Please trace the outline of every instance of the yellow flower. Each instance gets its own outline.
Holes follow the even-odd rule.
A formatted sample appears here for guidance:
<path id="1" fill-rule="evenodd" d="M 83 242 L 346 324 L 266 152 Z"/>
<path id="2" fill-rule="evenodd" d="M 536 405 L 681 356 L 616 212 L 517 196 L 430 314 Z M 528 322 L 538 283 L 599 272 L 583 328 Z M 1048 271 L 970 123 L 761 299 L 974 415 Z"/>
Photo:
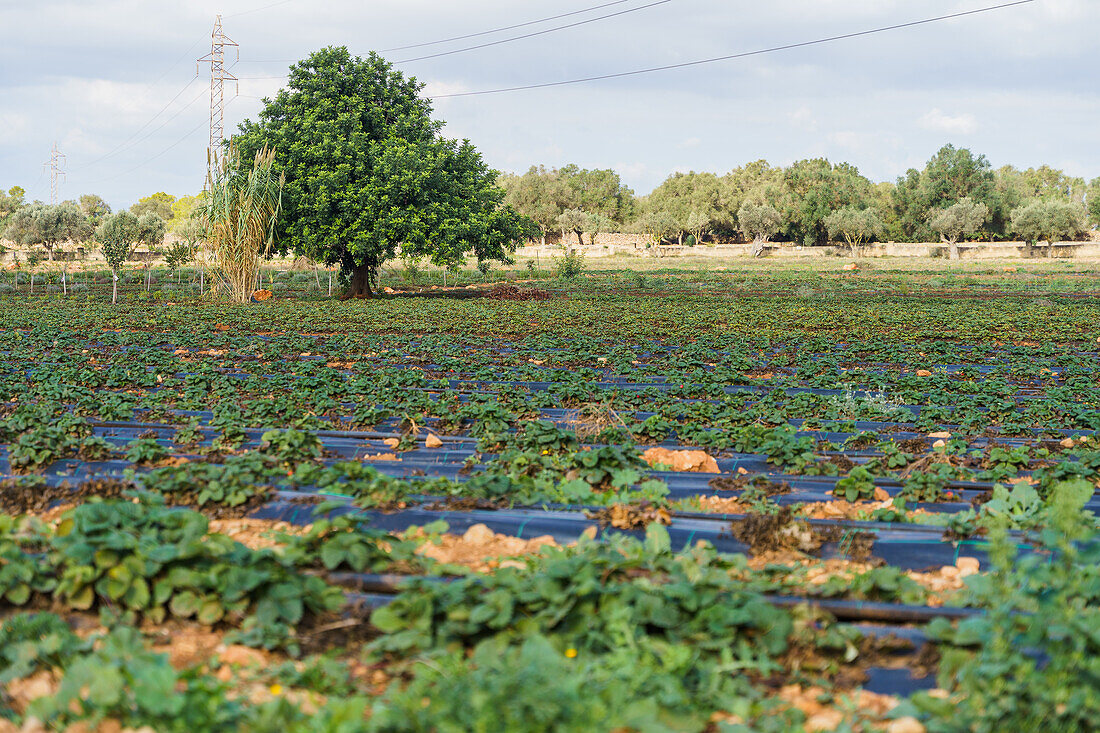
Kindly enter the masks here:
<path id="1" fill-rule="evenodd" d="M 575 658 L 577 655 L 577 650 L 574 648 L 569 648 L 565 650 L 565 656 L 568 658 Z"/>
<path id="2" fill-rule="evenodd" d="M 270 686 L 269 690 L 272 695 L 277 696 L 282 693 L 282 688 L 280 684 L 276 683 Z"/>

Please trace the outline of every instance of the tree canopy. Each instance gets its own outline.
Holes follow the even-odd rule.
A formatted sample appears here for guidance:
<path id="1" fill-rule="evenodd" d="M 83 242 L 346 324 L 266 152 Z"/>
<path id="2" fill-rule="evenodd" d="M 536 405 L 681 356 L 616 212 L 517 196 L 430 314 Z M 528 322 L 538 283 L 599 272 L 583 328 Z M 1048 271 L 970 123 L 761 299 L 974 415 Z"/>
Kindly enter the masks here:
<path id="1" fill-rule="evenodd" d="M 535 222 L 503 204 L 504 192 L 496 183 L 498 174 L 488 168 L 471 143 L 441 137 L 442 123 L 432 119 L 430 102 L 419 95 L 424 86 L 414 78 L 407 78 L 374 52 L 365 58 L 353 57 L 345 47 L 328 47 L 291 66 L 287 87 L 266 103 L 257 122 L 243 122 L 236 140 L 246 161 L 266 144 L 275 151 L 275 169 L 285 177 L 282 212 L 278 224 L 279 246 L 327 264 L 339 263 L 350 295 L 368 296 L 380 266 L 400 249 L 403 256 L 413 259 L 425 258 L 439 266 L 457 266 L 471 251 L 480 260 L 506 260 L 518 242 L 538 232 Z"/>
<path id="2" fill-rule="evenodd" d="M 1084 208 L 1080 205 L 1065 201 L 1048 200 L 1036 201 L 1011 211 L 1011 222 L 1012 230 L 1026 241 L 1029 246 L 1039 241 L 1047 241 L 1050 246 L 1046 252 L 1051 256 L 1054 242 L 1077 237 L 1084 232 L 1086 225 Z"/>
<path id="3" fill-rule="evenodd" d="M 79 206 L 83 214 L 86 216 L 93 227 L 97 227 L 106 215 L 110 214 L 112 210 L 108 203 L 101 197 L 95 194 L 84 194 L 79 197 Z"/>
<path id="4" fill-rule="evenodd" d="M 996 177 L 985 155 L 975 155 L 969 150 L 948 144 L 942 147 L 928 162 L 922 172 L 911 168 L 906 175 L 898 180 L 894 198 L 895 211 L 906 238 L 929 239 L 933 233 L 929 224 L 929 212 L 945 209 L 965 198 L 986 206 L 989 214 L 988 224 L 985 230 L 990 236 L 1004 232 L 1007 215 L 1002 192 L 998 190 Z"/>
<path id="5" fill-rule="evenodd" d="M 173 218 L 173 205 L 176 201 L 176 197 L 164 192 L 158 192 L 142 198 L 130 207 L 130 212 L 139 217 L 147 213 L 151 213 L 155 214 L 165 221 L 167 221 Z"/>
<path id="6" fill-rule="evenodd" d="M 26 245 L 43 245 L 52 261 L 56 245 L 67 241 L 82 242 L 91 237 L 93 229 L 88 219 L 74 202 L 64 202 L 56 205 L 36 203 L 17 209 L 6 221 L 5 237 L 19 244 Z"/>
<path id="7" fill-rule="evenodd" d="M 986 220 L 990 212 L 986 205 L 975 201 L 969 197 L 964 197 L 950 206 L 929 213 L 929 225 L 932 230 L 940 235 L 942 239 L 950 245 L 950 258 L 955 259 L 959 258 L 958 242 L 960 238 L 971 235 L 978 231 Z"/>
<path id="8" fill-rule="evenodd" d="M 25 190 L 21 187 L 17 186 L 12 186 L 7 193 L 0 189 L 0 225 L 3 225 L 7 218 L 19 208 L 24 205 Z"/>

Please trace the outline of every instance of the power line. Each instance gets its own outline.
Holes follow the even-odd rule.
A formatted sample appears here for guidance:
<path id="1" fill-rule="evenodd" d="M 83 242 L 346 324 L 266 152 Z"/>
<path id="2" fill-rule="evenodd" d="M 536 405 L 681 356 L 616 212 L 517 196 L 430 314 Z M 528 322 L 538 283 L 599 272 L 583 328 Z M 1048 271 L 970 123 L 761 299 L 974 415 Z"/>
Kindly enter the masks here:
<path id="1" fill-rule="evenodd" d="M 104 183 L 112 181 L 136 171 L 146 166 L 151 162 L 158 159 L 194 135 L 199 129 L 208 124 L 208 119 L 202 119 L 198 124 L 173 143 L 154 155 L 146 158 L 133 167 L 123 171 L 105 179 L 98 179 L 98 183 Z"/>
<path id="2" fill-rule="evenodd" d="M 672 0 L 657 0 L 644 5 L 619 11 L 596 17 L 533 32 L 457 49 L 417 57 L 394 62 L 400 64 L 436 58 L 484 48 L 543 35 L 639 11 L 652 7 L 672 2 Z"/>
<path id="3" fill-rule="evenodd" d="M 380 53 L 405 50 L 441 44 L 478 37 L 552 21 L 634 1 L 635 0 L 613 0 L 615 1 L 600 4 L 573 11 L 515 24 L 467 34 L 431 41 L 395 47 L 380 49 Z M 246 60 L 241 63 L 293 63 L 297 59 L 261 59 L 259 60 Z M 249 77 L 253 78 L 282 78 L 280 77 Z"/>
<path id="4" fill-rule="evenodd" d="M 280 0 L 278 1 L 267 5 L 236 13 L 225 15 L 224 18 L 233 18 L 265 10 L 290 3 L 294 0 Z"/>
<path id="5" fill-rule="evenodd" d="M 124 148 L 133 146 L 127 144 L 136 137 L 171 106 L 183 93 L 187 91 L 198 78 L 197 74 L 182 88 L 155 114 L 140 127 L 111 150 L 97 158 L 73 170 L 83 170 L 120 152 Z M 160 129 L 177 116 L 179 112 L 169 118 L 157 128 L 151 131 L 150 135 Z M 186 109 L 198 99 L 197 97 L 179 111 Z"/>
<path id="6" fill-rule="evenodd" d="M 436 95 L 430 98 L 436 99 L 475 96 L 560 86 L 631 76 L 696 66 L 723 61 L 806 47 L 938 22 L 1036 2 L 1036 0 L 1016 0 L 1011 2 L 914 21 L 886 26 L 813 40 L 776 46 L 757 50 L 698 60 L 623 72 L 613 73 L 567 80 L 485 90 Z"/>
<path id="7" fill-rule="evenodd" d="M 382 53 L 416 48 L 447 43 L 515 29 L 585 13 L 611 6 L 619 5 L 633 0 L 617 0 L 609 2 L 565 13 L 525 22 L 484 31 L 446 38 L 434 41 L 382 49 Z"/>

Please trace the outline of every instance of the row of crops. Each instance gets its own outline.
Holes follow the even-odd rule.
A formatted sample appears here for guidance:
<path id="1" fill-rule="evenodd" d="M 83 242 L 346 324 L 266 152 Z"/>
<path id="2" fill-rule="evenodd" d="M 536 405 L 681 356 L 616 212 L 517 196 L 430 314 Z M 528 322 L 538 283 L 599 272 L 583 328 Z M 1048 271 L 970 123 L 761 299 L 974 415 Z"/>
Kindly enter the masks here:
<path id="1" fill-rule="evenodd" d="M 1100 713 L 1095 674 L 1099 545 L 1095 540 L 1100 461 L 1097 309 L 1090 301 L 1058 297 L 920 298 L 894 293 L 734 299 L 721 292 L 597 295 L 586 285 L 541 302 L 404 301 L 100 307 L 63 301 L 6 301 L 0 311 L 0 474 L 1 717 L 61 729 L 80 721 L 164 730 L 892 730 L 1082 730 Z"/>

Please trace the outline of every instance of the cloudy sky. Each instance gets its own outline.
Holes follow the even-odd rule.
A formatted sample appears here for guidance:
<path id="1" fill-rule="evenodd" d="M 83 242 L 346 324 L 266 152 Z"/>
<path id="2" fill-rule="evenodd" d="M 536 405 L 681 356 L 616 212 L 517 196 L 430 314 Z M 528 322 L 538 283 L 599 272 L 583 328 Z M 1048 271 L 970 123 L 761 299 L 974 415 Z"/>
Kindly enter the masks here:
<path id="1" fill-rule="evenodd" d="M 1100 20 L 1099 0 L 1036 0 L 1028 4 L 943 22 L 824 44 L 638 76 L 517 92 L 436 99 L 449 136 L 470 138 L 498 170 L 522 171 L 534 163 L 616 168 L 636 191 L 645 194 L 675 169 L 722 172 L 759 157 L 782 164 L 817 155 L 851 162 L 873 180 L 892 180 L 948 142 L 984 153 L 995 166 L 1050 164 L 1089 178 L 1100 176 L 1100 147 L 1095 140 L 1100 104 L 1093 51 Z M 22 185 L 33 198 L 49 198 L 49 177 L 42 169 L 54 140 L 67 159 L 62 198 L 95 191 L 119 208 L 150 192 L 193 193 L 201 189 L 208 132 L 209 72 L 194 61 L 208 51 L 214 15 L 222 12 L 226 34 L 239 43 L 239 94 L 226 107 L 226 132 L 261 109 L 261 98 L 281 87 L 288 63 L 326 45 L 346 45 L 355 53 L 426 43 L 605 4 L 610 0 L 325 0 L 0 0 L 0 175 L 0 188 Z M 807 41 L 994 5 L 1001 0 L 626 0 L 600 9 L 499 33 L 383 54 L 438 95 L 548 82 L 678 63 Z M 553 28 L 648 5 L 652 6 L 540 35 L 431 59 L 408 59 Z"/>

